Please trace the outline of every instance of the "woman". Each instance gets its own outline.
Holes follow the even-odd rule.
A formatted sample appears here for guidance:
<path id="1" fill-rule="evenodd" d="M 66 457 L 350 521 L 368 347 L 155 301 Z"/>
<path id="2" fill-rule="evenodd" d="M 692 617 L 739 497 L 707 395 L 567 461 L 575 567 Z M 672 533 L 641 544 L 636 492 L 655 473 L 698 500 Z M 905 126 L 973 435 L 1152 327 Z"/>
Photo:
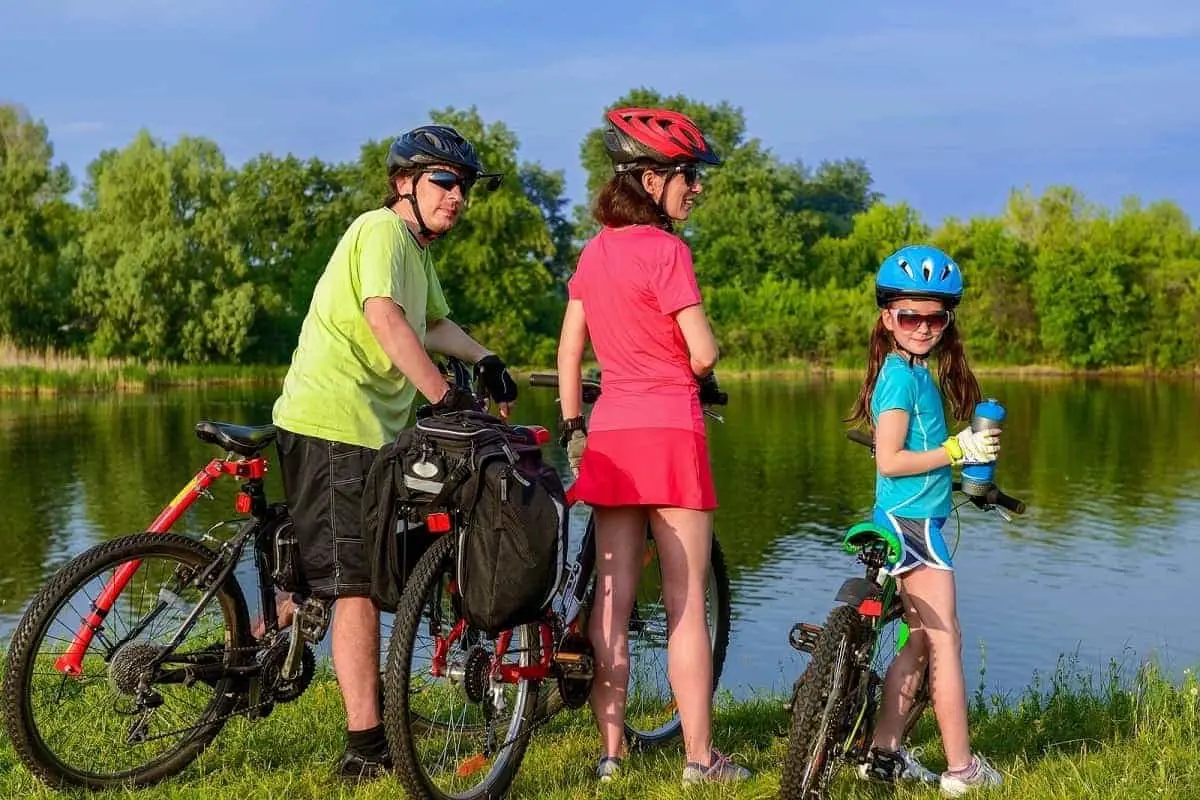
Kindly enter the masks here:
<path id="1" fill-rule="evenodd" d="M 668 675 L 681 718 L 686 754 L 684 783 L 741 780 L 750 774 L 711 747 L 711 646 L 705 612 L 705 588 L 716 500 L 699 392 L 699 379 L 709 379 L 719 351 L 702 306 L 689 247 L 671 232 L 673 223 L 686 220 L 701 189 L 700 166 L 722 163 L 698 127 L 685 115 L 662 109 L 626 108 L 608 112 L 604 141 L 616 172 L 598 195 L 593 215 L 604 228 L 585 245 L 571 281 L 558 352 L 562 432 L 577 477 L 575 496 L 593 507 L 596 529 L 597 585 L 589 632 L 595 653 L 595 678 L 590 702 L 603 738 L 604 753 L 596 774 L 603 781 L 619 775 L 629 663 L 627 628 L 642 564 L 646 524 L 650 524 L 660 557 L 669 628 Z M 602 370 L 602 394 L 586 426 L 582 414 L 580 373 L 585 345 L 589 337 Z"/>

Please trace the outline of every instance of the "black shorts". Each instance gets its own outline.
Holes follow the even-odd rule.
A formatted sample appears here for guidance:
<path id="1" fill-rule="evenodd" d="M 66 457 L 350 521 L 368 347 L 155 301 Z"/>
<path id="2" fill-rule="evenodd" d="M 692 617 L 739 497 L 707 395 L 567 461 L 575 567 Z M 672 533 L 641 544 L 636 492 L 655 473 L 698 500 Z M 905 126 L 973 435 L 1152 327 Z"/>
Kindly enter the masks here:
<path id="1" fill-rule="evenodd" d="M 301 591 L 316 597 L 370 596 L 370 570 L 362 535 L 361 508 L 364 483 L 378 450 L 298 434 L 279 428 L 276 440 L 284 489 L 298 544 L 298 577 Z"/>

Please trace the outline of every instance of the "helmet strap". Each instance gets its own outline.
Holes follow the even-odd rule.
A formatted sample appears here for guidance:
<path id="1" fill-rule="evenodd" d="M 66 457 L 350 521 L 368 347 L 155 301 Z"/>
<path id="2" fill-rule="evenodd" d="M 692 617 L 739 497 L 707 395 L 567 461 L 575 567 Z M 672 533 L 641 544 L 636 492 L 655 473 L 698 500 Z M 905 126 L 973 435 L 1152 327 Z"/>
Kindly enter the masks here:
<path id="1" fill-rule="evenodd" d="M 408 200 L 413 210 L 414 216 L 419 228 L 418 232 L 421 238 L 431 243 L 442 235 L 429 229 L 425 223 L 420 208 L 419 203 L 415 194 L 415 178 L 413 191 L 405 194 L 399 195 L 399 199 L 404 200 Z"/>

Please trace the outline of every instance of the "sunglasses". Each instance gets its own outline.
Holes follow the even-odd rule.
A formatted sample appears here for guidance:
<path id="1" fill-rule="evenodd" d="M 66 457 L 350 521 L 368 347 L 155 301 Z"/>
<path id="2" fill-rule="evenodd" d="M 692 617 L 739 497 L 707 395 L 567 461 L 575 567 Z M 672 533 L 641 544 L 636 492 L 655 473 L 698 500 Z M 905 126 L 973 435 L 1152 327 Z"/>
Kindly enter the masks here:
<path id="1" fill-rule="evenodd" d="M 906 332 L 916 332 L 924 322 L 932 333 L 939 333 L 949 326 L 952 320 L 952 314 L 948 309 L 925 314 L 907 309 L 892 309 L 891 313 L 899 329 Z"/>
<path id="2" fill-rule="evenodd" d="M 457 186 L 461 188 L 461 192 L 464 197 L 469 193 L 476 180 L 467 178 L 448 170 L 431 170 L 424 173 L 428 176 L 429 181 L 440 188 L 448 192 L 452 191 Z"/>
<path id="3" fill-rule="evenodd" d="M 698 164 L 690 163 L 675 166 L 664 171 L 668 181 L 675 174 L 682 174 L 689 188 L 697 185 L 704 176 Z"/>

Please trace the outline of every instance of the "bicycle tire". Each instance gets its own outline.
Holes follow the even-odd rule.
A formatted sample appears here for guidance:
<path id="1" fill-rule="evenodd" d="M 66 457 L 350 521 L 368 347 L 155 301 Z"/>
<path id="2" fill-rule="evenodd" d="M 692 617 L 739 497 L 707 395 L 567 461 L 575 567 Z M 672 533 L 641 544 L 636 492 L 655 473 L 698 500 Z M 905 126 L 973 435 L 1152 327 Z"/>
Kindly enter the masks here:
<path id="1" fill-rule="evenodd" d="M 411 676 L 414 644 L 427 598 L 444 574 L 455 574 L 455 537 L 447 535 L 435 542 L 416 564 L 407 584 L 395 617 L 387 669 L 385 674 L 383 720 L 397 774 L 409 797 L 430 800 L 498 800 L 506 794 L 521 764 L 533 727 L 537 704 L 538 686 L 531 682 L 520 710 L 515 734 L 501 744 L 510 748 L 506 757 L 490 770 L 486 780 L 463 794 L 447 794 L 430 781 L 420 763 L 414 726 L 410 724 L 411 713 L 408 690 Z M 529 642 L 537 641 L 536 626 L 526 626 Z M 429 730 L 431 726 L 421 726 L 422 730 Z"/>
<path id="2" fill-rule="evenodd" d="M 89 772 L 64 762 L 44 739 L 32 714 L 31 687 L 38 650 L 58 612 L 65 608 L 75 592 L 106 569 L 130 561 L 160 555 L 177 559 L 180 563 L 199 568 L 210 565 L 218 555 L 197 541 L 173 534 L 142 533 L 130 535 L 89 548 L 58 570 L 31 602 L 12 637 L 7 658 L 3 691 L 5 725 L 14 749 L 23 764 L 40 780 L 54 787 L 72 786 L 93 789 L 150 785 L 183 771 L 219 733 L 236 702 L 232 678 L 224 678 L 214 684 L 212 697 L 195 724 L 177 744 L 144 763 L 110 774 Z M 228 641 L 240 648 L 249 637 L 248 611 L 240 588 L 232 577 L 224 582 L 213 599 L 218 602 L 228 627 Z M 240 658 L 238 649 L 226 654 L 227 663 Z"/>
<path id="3" fill-rule="evenodd" d="M 844 737 L 843 720 L 857 714 L 842 707 L 851 697 L 850 689 L 854 671 L 854 651 L 863 635 L 863 624 L 856 608 L 844 605 L 831 610 L 813 653 L 813 657 L 798 687 L 792 709 L 792 721 L 780 784 L 780 800 L 810 800 L 821 797 L 835 770 L 838 756 L 834 751 L 838 740 Z"/>
<path id="4" fill-rule="evenodd" d="M 716 588 L 717 611 L 714 628 L 711 632 L 713 652 L 713 690 L 715 694 L 726 658 L 731 627 L 731 594 L 727 567 L 719 541 L 714 534 L 711 550 L 709 584 Z M 677 711 L 673 721 L 655 731 L 639 731 L 626 721 L 625 727 L 626 739 L 630 747 L 637 749 L 661 745 L 674 739 L 681 734 L 681 723 Z M 538 717 L 539 723 L 547 721 L 566 707 L 556 684 L 547 682 L 547 688 L 539 696 Z"/>

